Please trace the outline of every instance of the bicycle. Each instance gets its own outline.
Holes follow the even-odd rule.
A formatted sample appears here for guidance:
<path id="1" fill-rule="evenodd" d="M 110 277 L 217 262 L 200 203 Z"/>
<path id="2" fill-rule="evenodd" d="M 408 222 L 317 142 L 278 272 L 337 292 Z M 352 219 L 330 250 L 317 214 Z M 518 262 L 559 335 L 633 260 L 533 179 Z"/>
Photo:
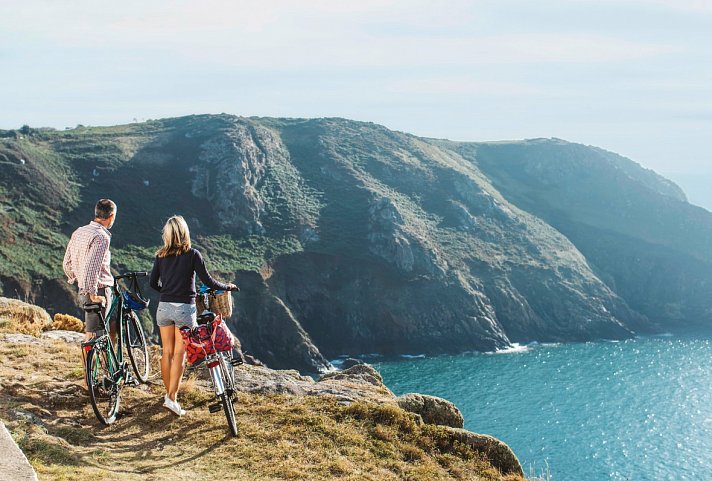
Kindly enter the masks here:
<path id="1" fill-rule="evenodd" d="M 181 331 L 186 345 L 186 352 L 190 355 L 192 351 L 196 357 L 191 364 L 195 364 L 204 355 L 203 364 L 207 366 L 217 401 L 208 407 L 210 413 L 216 413 L 223 409 L 232 437 L 239 435 L 235 418 L 234 404 L 237 400 L 234 376 L 234 368 L 243 363 L 242 359 L 232 357 L 232 351 L 233 343 L 231 335 L 220 314 L 210 311 L 209 299 L 211 295 L 220 294 L 225 291 L 215 290 L 202 286 L 199 290 L 199 295 L 203 296 L 206 311 L 197 316 L 198 326 L 192 329 L 186 326 L 182 327 Z M 224 329 L 228 332 L 218 332 Z M 228 340 L 225 336 L 230 336 Z"/>
<path id="2" fill-rule="evenodd" d="M 103 305 L 97 303 L 84 305 L 84 310 L 89 313 L 98 313 L 105 328 L 87 341 L 81 344 L 86 356 L 85 365 L 86 382 L 91 405 L 96 416 L 103 425 L 110 425 L 115 421 L 119 410 L 121 390 L 124 384 L 136 384 L 147 382 L 150 372 L 150 363 L 147 342 L 143 327 L 135 311 L 148 307 L 148 301 L 142 298 L 138 284 L 138 277 L 146 277 L 148 272 L 130 272 L 114 277 L 114 298 L 106 316 L 102 312 Z M 110 334 L 108 322 L 115 314 L 118 320 L 115 346 Z M 129 289 L 122 289 L 119 280 L 128 279 L 131 283 Z M 123 357 L 125 346 L 134 376 L 129 370 L 128 364 Z"/>

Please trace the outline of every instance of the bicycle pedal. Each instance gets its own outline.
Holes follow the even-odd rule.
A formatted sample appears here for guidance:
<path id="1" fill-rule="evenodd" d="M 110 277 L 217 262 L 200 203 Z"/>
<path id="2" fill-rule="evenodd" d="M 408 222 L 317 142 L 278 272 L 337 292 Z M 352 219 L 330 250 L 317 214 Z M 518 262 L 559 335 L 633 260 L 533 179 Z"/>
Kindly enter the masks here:
<path id="1" fill-rule="evenodd" d="M 210 413 L 215 413 L 219 412 L 222 408 L 222 405 L 219 403 L 214 403 L 216 404 L 209 405 L 208 408 Z"/>

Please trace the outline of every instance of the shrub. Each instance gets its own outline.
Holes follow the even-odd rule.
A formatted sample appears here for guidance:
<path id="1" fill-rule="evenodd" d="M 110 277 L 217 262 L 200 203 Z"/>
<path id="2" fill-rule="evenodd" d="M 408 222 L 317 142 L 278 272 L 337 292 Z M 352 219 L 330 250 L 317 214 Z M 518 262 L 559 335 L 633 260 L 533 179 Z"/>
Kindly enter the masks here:
<path id="1" fill-rule="evenodd" d="M 73 316 L 66 314 L 56 313 L 54 316 L 54 322 L 49 326 L 48 326 L 47 330 L 64 330 L 78 332 L 84 332 L 84 326 L 83 322 L 79 319 Z"/>

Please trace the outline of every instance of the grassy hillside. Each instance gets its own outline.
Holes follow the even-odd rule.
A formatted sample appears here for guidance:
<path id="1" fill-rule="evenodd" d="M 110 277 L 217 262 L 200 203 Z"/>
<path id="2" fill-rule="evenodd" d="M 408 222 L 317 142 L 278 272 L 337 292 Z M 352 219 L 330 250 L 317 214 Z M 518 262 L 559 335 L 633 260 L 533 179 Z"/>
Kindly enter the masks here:
<path id="1" fill-rule="evenodd" d="M 74 311 L 71 288 L 62 280 L 61 259 L 69 234 L 89 220 L 97 198 L 110 197 L 120 206 L 112 240 L 114 269 L 149 270 L 165 218 L 177 213 L 186 217 L 196 246 L 204 251 L 210 268 L 224 279 L 245 279 L 232 327 L 241 332 L 249 349 L 275 366 L 314 370 L 327 366 L 324 357 L 363 353 L 431 353 L 498 349 L 513 342 L 582 340 L 630 337 L 637 332 L 712 324 L 710 248 L 712 213 L 688 205 L 681 190 L 669 181 L 627 159 L 596 148 L 554 140 L 490 143 L 461 143 L 419 138 L 369 123 L 338 119 L 289 119 L 245 118 L 222 114 L 192 116 L 111 127 L 84 127 L 63 131 L 25 129 L 0 132 L 0 289 L 5 295 L 29 298 L 53 311 Z M 667 277 L 678 287 L 667 290 L 662 280 Z"/>

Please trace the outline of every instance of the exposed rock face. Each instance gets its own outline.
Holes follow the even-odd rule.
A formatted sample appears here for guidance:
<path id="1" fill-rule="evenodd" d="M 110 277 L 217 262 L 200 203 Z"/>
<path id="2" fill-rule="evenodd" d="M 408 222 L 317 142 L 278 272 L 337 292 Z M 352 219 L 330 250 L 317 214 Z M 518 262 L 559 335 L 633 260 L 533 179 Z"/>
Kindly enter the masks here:
<path id="1" fill-rule="evenodd" d="M 237 125 L 220 137 L 210 139 L 201 146 L 201 153 L 198 164 L 194 167 L 195 177 L 193 181 L 192 192 L 195 197 L 205 198 L 211 202 L 223 227 L 234 227 L 239 232 L 245 232 L 249 234 L 265 232 L 261 220 L 265 210 L 264 202 L 258 193 L 256 187 L 265 174 L 266 153 L 260 149 L 258 143 L 263 140 L 272 145 L 271 138 L 244 125 Z"/>
<path id="2" fill-rule="evenodd" d="M 238 302 L 235 307 L 236 314 L 229 323 L 232 330 L 242 341 L 242 350 L 251 353 L 274 368 L 296 368 L 305 371 L 325 371 L 331 368 L 330 364 L 314 345 L 308 334 L 281 299 L 270 293 L 266 283 L 259 273 L 249 272 L 240 272 L 238 276 L 241 289 Z"/>
<path id="3" fill-rule="evenodd" d="M 192 182 L 192 192 L 195 197 L 209 200 L 221 228 L 225 231 L 243 235 L 267 233 L 267 228 L 274 234 L 289 228 L 296 230 L 302 242 L 314 242 L 320 238 L 315 230 L 318 200 L 306 185 L 298 170 L 291 164 L 289 151 L 282 142 L 277 131 L 247 119 L 235 119 L 228 122 L 226 127 L 200 144 L 199 162 L 189 168 L 194 175 Z"/>
<path id="4" fill-rule="evenodd" d="M 445 399 L 433 396 L 415 393 L 410 393 L 398 397 L 398 405 L 406 411 L 412 412 L 420 415 L 425 423 L 448 426 L 455 428 L 464 428 L 464 419 L 458 408 L 451 402 Z"/>

